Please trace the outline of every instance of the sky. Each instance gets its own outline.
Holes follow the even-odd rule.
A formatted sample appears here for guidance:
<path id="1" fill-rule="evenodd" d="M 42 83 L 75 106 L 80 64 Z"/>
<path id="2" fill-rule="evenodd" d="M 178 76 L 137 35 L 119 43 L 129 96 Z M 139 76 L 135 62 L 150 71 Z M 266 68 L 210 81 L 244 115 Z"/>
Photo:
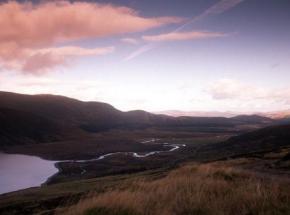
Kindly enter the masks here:
<path id="1" fill-rule="evenodd" d="M 139 109 L 150 111 L 176 110 L 191 111 L 225 111 L 250 113 L 255 112 L 266 112 L 290 109 L 290 0 L 284 0 L 123 0 L 69 1 L 27 1 L 0 1 L 0 90 L 28 94 L 53 94 L 62 95 L 85 101 L 97 101 L 109 103 L 119 109 L 125 111 Z"/>

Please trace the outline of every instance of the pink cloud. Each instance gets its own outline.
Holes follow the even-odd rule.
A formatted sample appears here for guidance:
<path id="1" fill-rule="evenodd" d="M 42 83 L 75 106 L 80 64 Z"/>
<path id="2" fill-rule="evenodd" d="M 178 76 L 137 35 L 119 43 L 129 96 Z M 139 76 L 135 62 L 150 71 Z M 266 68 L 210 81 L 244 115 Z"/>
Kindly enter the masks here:
<path id="1" fill-rule="evenodd" d="M 64 66 L 69 64 L 70 60 L 77 57 L 105 55 L 114 52 L 114 47 L 110 47 L 96 48 L 90 49 L 78 47 L 70 46 L 65 47 L 54 48 L 32 49 L 24 48 L 18 50 L 18 56 L 12 57 L 7 60 L 1 60 L 0 63 L 4 68 L 12 70 L 17 70 L 21 71 L 25 73 L 36 74 L 41 74 L 50 71 L 50 70 L 60 66 Z"/>
<path id="2" fill-rule="evenodd" d="M 57 57 L 50 53 L 43 53 L 45 54 L 38 53 L 40 54 L 36 54 L 28 58 L 25 62 L 21 67 L 21 68 L 24 72 L 29 73 L 36 74 L 46 72 L 46 71 L 54 68 L 60 65 L 65 65 L 66 61 L 66 58 L 64 57 Z"/>
<path id="3" fill-rule="evenodd" d="M 204 32 L 193 31 L 189 32 L 174 32 L 165 34 L 153 35 L 143 36 L 142 38 L 147 41 L 155 42 L 172 41 L 189 40 L 200 39 L 213 38 L 218 37 L 222 37 L 226 36 L 226 34 L 213 32 Z"/>
<path id="4" fill-rule="evenodd" d="M 9 66 L 26 69 L 34 68 L 35 72 L 38 68 L 57 64 L 62 64 L 62 59 L 55 60 L 54 56 L 55 52 L 49 53 L 40 52 L 39 49 L 49 48 L 60 42 L 80 40 L 80 39 L 104 37 L 119 34 L 142 31 L 168 24 L 181 22 L 182 18 L 172 17 L 167 17 L 145 18 L 139 15 L 136 11 L 131 8 L 111 5 L 85 2 L 54 1 L 35 4 L 30 2 L 22 3 L 14 1 L 10 1 L 0 4 L 0 62 L 3 67 L 10 68 Z M 36 63 L 31 63 L 32 57 L 30 52 L 36 52 L 34 59 L 36 58 L 44 64 Z M 78 51 L 82 51 L 81 55 L 74 53 L 74 56 L 84 56 L 84 49 L 79 50 L 75 49 L 74 52 Z M 86 53 L 96 50 L 85 50 Z M 67 48 L 60 51 L 69 51 Z M 22 64 L 25 66 L 20 66 L 16 64 Z"/>
<path id="5" fill-rule="evenodd" d="M 34 52 L 32 51 L 33 54 L 45 54 L 49 53 L 59 57 L 64 56 L 81 56 L 100 55 L 104 55 L 110 53 L 114 51 L 114 47 L 110 47 L 98 48 L 88 49 L 79 47 L 71 46 L 65 46 L 67 47 L 54 48 L 50 48 L 40 49 Z"/>
<path id="6" fill-rule="evenodd" d="M 121 41 L 125 43 L 136 45 L 140 42 L 136 39 L 134 38 L 122 38 Z"/>
<path id="7" fill-rule="evenodd" d="M 70 59 L 75 58 L 73 57 L 104 55 L 110 53 L 114 51 L 113 47 L 98 48 L 92 49 L 86 49 L 78 47 L 69 46 L 69 47 L 54 48 L 50 48 L 30 51 L 31 55 L 26 59 L 22 66 L 21 70 L 27 73 L 37 74 L 45 72 L 50 70 L 61 65 L 67 65 Z"/>

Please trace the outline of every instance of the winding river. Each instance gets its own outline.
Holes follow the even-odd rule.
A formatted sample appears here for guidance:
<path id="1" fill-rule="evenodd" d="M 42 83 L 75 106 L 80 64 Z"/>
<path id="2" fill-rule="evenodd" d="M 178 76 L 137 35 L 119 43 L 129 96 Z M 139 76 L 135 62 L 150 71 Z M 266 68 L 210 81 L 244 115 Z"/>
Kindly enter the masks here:
<path id="1" fill-rule="evenodd" d="M 105 159 L 106 158 L 115 155 L 119 155 L 121 154 L 130 156 L 130 155 L 136 158 L 143 158 L 156 154 L 167 152 L 172 152 L 180 148 L 180 147 L 184 147 L 187 145 L 183 144 L 173 144 L 163 143 L 164 148 L 165 147 L 169 147 L 170 148 L 169 150 L 159 151 L 154 151 L 145 153 L 127 152 L 117 152 L 105 154 L 100 156 L 96 158 L 84 160 L 72 160 L 58 161 L 61 162 L 74 162 L 78 163 L 91 162 Z"/>
<path id="2" fill-rule="evenodd" d="M 172 152 L 186 146 L 185 144 L 173 144 L 163 143 L 164 148 L 165 147 L 170 149 L 161 151 L 155 151 L 143 153 L 131 152 L 117 152 L 105 154 L 92 159 L 84 160 L 75 160 L 53 161 L 45 160 L 35 156 L 12 154 L 0 153 L 0 194 L 2 194 L 27 188 L 40 186 L 48 180 L 52 176 L 58 172 L 56 165 L 57 163 L 70 162 L 80 162 L 78 163 L 92 162 L 104 159 L 114 155 L 123 155 L 132 156 L 136 158 L 143 158 L 157 154 L 167 152 Z M 146 143 L 158 141 L 155 139 L 150 140 L 144 141 L 141 143 Z M 81 173 L 84 174 L 85 170 Z"/>

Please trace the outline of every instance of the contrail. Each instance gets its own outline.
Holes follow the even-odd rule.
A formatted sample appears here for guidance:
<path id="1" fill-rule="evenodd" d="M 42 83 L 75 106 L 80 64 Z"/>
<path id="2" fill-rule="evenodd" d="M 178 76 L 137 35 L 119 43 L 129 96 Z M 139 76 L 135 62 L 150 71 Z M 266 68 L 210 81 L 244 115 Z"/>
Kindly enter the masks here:
<path id="1" fill-rule="evenodd" d="M 127 61 L 131 60 L 140 55 L 150 50 L 151 50 L 156 47 L 156 44 L 149 43 L 141 47 L 135 51 L 133 52 L 123 60 Z"/>
<path id="2" fill-rule="evenodd" d="M 233 8 L 245 0 L 222 0 L 220 1 L 206 10 L 201 14 L 195 17 L 194 17 L 187 22 L 176 29 L 172 32 L 177 32 L 181 30 L 185 27 L 196 22 L 206 18 L 213 15 L 217 15 L 225 12 L 232 8 Z"/>
<path id="3" fill-rule="evenodd" d="M 233 8 L 245 0 L 221 0 L 206 10 L 201 14 L 195 17 L 194 17 L 185 23 L 169 33 L 175 33 L 180 31 L 186 27 L 196 22 L 206 18 L 210 16 L 217 15 L 225 12 Z M 147 44 L 141 47 L 132 53 L 127 57 L 123 60 L 127 61 L 131 60 L 148 51 L 153 49 L 153 48 L 157 47 L 158 44 L 154 43 L 154 45 L 151 43 L 147 43 Z"/>

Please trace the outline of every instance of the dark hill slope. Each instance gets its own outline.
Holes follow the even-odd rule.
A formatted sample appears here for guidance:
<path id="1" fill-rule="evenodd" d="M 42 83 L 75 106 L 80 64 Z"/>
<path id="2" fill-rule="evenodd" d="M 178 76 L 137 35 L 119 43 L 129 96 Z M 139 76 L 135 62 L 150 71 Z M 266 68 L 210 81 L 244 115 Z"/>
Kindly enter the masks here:
<path id="1" fill-rule="evenodd" d="M 17 145 L 18 144 L 24 144 L 44 142 L 49 142 L 58 140 L 69 137 L 69 132 L 62 127 L 52 121 L 47 119 L 31 113 L 14 110 L 0 108 L 0 138 L 1 146 L 9 145 L 13 144 Z"/>
<path id="2" fill-rule="evenodd" d="M 287 144 L 290 144 L 290 125 L 283 125 L 279 126 L 272 126 L 261 129 L 238 136 L 234 137 L 229 140 L 229 142 L 235 143 L 248 142 L 274 142 L 277 144 L 279 143 L 284 144 L 284 142 L 287 142 Z"/>
<path id="3" fill-rule="evenodd" d="M 251 153 L 276 150 L 282 147 L 290 147 L 290 125 L 281 125 L 277 126 L 271 126 L 247 133 L 230 138 L 228 141 L 210 145 L 203 148 L 200 155 L 202 159 L 206 159 L 216 157 L 216 158 L 235 157 L 241 155 L 251 154 Z"/>
<path id="4" fill-rule="evenodd" d="M 264 123 L 266 124 L 273 123 L 275 120 L 265 117 L 257 115 L 238 115 L 240 116 L 232 117 L 231 119 L 239 121 L 243 123 Z"/>
<path id="5" fill-rule="evenodd" d="M 90 121 L 109 121 L 118 120 L 121 114 L 122 113 L 110 105 L 104 103 L 96 102 L 83 102 L 73 99 L 61 96 L 47 95 L 27 95 L 5 92 L 0 92 L 0 107 L 23 111 L 33 113 L 40 116 L 50 119 L 62 124 L 71 125 L 78 125 Z"/>

